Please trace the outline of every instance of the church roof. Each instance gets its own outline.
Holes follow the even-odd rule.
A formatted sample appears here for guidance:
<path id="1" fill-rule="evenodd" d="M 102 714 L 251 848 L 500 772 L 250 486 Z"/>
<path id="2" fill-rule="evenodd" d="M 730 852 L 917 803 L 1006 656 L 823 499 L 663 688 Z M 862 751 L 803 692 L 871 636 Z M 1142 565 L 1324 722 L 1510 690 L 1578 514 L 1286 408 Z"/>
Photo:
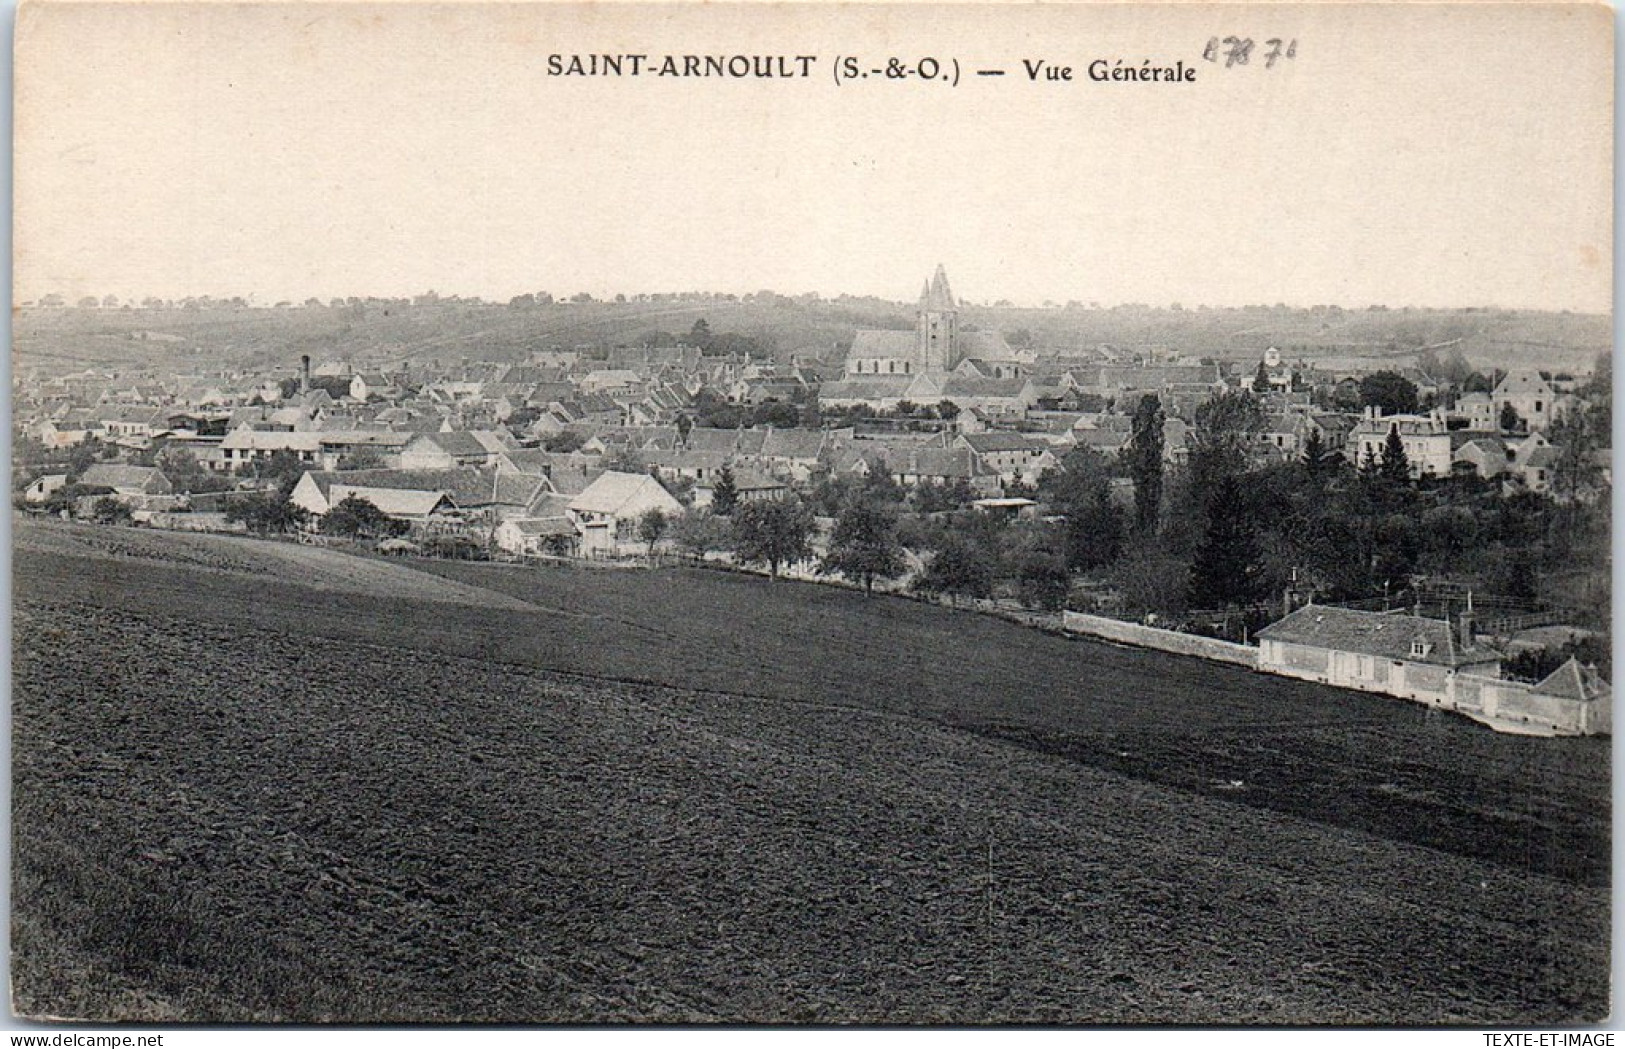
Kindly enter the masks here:
<path id="1" fill-rule="evenodd" d="M 847 357 L 868 359 L 879 358 L 913 359 L 917 352 L 917 337 L 915 331 L 881 330 L 860 330 L 855 333 L 853 344 Z"/>
<path id="2" fill-rule="evenodd" d="M 824 384 L 820 391 L 820 400 L 827 402 L 839 399 L 889 399 L 906 397 L 910 387 L 919 376 L 901 375 L 866 375 Z"/>

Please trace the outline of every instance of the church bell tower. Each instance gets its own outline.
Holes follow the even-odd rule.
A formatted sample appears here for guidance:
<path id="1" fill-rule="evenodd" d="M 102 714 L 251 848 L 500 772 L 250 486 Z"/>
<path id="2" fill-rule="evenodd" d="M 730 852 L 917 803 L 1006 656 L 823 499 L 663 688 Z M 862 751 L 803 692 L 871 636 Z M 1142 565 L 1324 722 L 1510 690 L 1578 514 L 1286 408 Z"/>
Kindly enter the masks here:
<path id="1" fill-rule="evenodd" d="M 957 349 L 957 309 L 949 287 L 943 266 L 939 264 L 933 278 L 924 286 L 917 312 L 917 351 L 920 369 L 927 373 L 942 373 L 950 371 L 959 363 Z"/>

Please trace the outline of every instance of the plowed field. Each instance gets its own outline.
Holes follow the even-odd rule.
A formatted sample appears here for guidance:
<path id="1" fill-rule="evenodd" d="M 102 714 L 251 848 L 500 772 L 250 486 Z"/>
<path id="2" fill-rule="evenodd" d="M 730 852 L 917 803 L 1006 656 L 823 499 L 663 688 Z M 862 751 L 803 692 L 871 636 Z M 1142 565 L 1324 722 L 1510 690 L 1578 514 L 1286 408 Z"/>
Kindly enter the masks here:
<path id="1" fill-rule="evenodd" d="M 329 572 L 338 553 L 191 537 L 174 554 L 159 534 L 101 550 L 78 529 L 21 523 L 16 541 L 13 676 L 13 995 L 23 1013 L 111 1019 L 896 1022 L 1566 1023 L 1602 1017 L 1608 1003 L 1608 743 L 1512 738 L 1389 700 L 1046 635 L 978 616 L 837 590 L 705 573 L 591 573 L 361 561 Z M 218 548 L 249 565 L 196 563 Z"/>

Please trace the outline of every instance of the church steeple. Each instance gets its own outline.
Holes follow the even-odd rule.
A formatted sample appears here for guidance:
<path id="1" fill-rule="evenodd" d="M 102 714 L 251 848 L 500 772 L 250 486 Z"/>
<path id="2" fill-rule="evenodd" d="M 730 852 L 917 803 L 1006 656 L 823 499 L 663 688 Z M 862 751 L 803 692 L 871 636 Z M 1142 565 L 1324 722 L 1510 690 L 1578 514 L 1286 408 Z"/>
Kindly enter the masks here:
<path id="1" fill-rule="evenodd" d="M 950 372 L 958 363 L 957 330 L 957 310 L 946 276 L 944 267 L 939 263 L 934 276 L 923 289 L 917 315 L 917 349 L 921 370 L 930 373 Z"/>
<path id="2" fill-rule="evenodd" d="M 939 263 L 933 278 L 929 283 L 927 296 L 930 307 L 939 310 L 951 310 L 955 309 L 954 299 L 949 288 L 944 266 Z"/>

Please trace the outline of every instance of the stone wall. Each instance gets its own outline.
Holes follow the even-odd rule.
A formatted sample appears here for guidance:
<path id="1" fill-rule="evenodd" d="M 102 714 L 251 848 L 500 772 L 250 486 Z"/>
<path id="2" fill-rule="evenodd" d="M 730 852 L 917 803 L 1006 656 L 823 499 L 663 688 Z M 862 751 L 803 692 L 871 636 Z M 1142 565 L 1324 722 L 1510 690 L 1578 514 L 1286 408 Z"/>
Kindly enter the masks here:
<path id="1" fill-rule="evenodd" d="M 1109 618 L 1068 611 L 1064 613 L 1062 626 L 1067 632 L 1081 634 L 1115 642 L 1256 668 L 1258 653 L 1254 647 L 1192 634 L 1177 632 Z"/>

